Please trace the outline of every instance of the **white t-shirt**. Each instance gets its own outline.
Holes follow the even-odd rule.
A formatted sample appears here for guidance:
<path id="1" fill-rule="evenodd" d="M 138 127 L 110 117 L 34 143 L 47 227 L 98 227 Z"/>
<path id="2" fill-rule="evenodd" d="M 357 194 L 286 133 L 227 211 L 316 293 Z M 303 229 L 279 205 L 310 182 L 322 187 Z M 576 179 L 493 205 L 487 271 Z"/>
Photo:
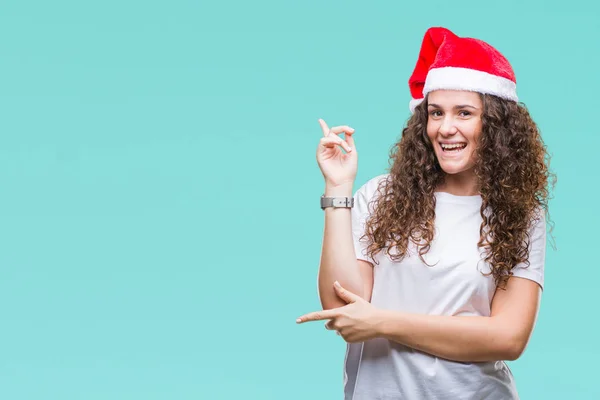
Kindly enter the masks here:
<path id="1" fill-rule="evenodd" d="M 383 174 L 371 179 L 356 191 L 352 213 L 352 229 L 356 258 L 374 263 L 374 281 L 371 303 L 377 308 L 432 315 L 471 316 L 490 316 L 491 302 L 496 288 L 493 275 L 485 276 L 481 272 L 490 272 L 489 265 L 483 259 L 484 250 L 477 247 L 482 219 L 480 214 L 481 196 L 458 196 L 443 192 L 436 192 L 436 204 L 435 235 L 429 251 L 423 257 L 430 266 L 425 265 L 419 258 L 414 245 L 409 244 L 409 252 L 401 262 L 394 262 L 382 251 L 376 255 L 377 264 L 366 256 L 366 238 L 359 242 L 364 230 L 365 220 L 373 210 L 369 203 L 376 194 L 379 181 L 390 174 Z M 519 399 L 511 371 L 504 361 L 488 362 L 455 362 L 424 353 L 383 338 L 377 338 L 361 343 L 348 344 L 344 368 L 344 391 L 346 400 L 451 399 L 504 400 Z M 513 271 L 514 275 L 536 281 L 543 289 L 543 278 L 546 242 L 546 224 L 542 214 L 541 221 L 531 228 L 529 268 L 518 265 Z"/>

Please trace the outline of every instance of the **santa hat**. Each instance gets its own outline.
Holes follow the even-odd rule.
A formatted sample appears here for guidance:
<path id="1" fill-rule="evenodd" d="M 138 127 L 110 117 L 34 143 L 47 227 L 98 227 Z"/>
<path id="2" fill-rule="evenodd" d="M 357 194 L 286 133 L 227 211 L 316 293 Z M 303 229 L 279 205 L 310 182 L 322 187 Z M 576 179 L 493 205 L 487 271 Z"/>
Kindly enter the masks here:
<path id="1" fill-rule="evenodd" d="M 440 89 L 473 91 L 486 94 L 492 94 L 502 98 L 518 102 L 516 91 L 516 80 L 513 69 L 507 59 L 497 50 L 490 45 L 478 39 L 459 37 L 446 28 L 438 27 L 429 28 L 424 36 L 418 60 L 409 81 L 409 87 L 413 99 L 410 102 L 410 109 L 413 113 L 415 108 L 429 92 Z"/>

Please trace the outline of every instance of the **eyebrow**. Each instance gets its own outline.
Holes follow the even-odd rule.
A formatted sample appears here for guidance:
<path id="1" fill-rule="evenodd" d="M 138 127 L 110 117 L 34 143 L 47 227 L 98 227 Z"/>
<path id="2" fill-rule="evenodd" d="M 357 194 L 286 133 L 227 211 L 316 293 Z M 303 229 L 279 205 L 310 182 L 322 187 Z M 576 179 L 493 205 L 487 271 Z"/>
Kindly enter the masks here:
<path id="1" fill-rule="evenodd" d="M 463 105 L 457 105 L 453 107 L 453 109 L 470 108 L 475 109 L 479 109 L 476 107 L 471 105 L 465 104 Z M 433 107 L 438 108 L 442 108 L 442 107 L 436 104 L 430 103 L 427 105 Z"/>

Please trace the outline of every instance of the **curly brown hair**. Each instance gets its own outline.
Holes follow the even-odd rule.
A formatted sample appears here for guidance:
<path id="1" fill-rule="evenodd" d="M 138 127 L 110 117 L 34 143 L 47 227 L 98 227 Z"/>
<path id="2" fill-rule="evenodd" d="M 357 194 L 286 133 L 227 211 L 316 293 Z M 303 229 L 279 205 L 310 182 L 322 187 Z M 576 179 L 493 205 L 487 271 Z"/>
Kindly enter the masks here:
<path id="1" fill-rule="evenodd" d="M 529 224 L 536 223 L 541 216 L 540 209 L 549 217 L 548 202 L 550 195 L 549 185 L 555 186 L 557 176 L 549 170 L 550 157 L 542 140 L 538 127 L 532 119 L 525 105 L 487 94 L 480 94 L 483 103 L 482 130 L 475 153 L 476 161 L 474 170 L 478 180 L 482 202 L 480 213 L 483 219 L 478 246 L 487 250 L 485 260 L 489 264 L 497 286 L 504 288 L 514 266 L 520 263 L 529 264 Z M 434 191 L 444 182 L 445 174 L 439 164 L 426 130 L 428 118 L 427 97 L 416 108 L 403 131 L 400 141 L 394 144 L 390 152 L 390 162 L 389 175 L 379 183 L 378 196 L 374 196 L 374 210 L 367 220 L 363 237 L 367 237 L 369 243 L 367 251 L 372 258 L 384 248 L 392 260 L 399 261 L 406 255 L 410 239 L 419 249 L 419 256 L 424 263 L 423 255 L 429 251 L 434 235 L 435 201 Z"/>

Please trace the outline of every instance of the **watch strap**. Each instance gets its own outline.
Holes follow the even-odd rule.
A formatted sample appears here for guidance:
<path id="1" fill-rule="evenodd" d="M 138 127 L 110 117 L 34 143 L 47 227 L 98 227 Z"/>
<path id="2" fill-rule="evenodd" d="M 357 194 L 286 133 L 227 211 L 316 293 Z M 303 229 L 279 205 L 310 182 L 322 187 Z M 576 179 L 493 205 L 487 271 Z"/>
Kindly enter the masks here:
<path id="1" fill-rule="evenodd" d="M 328 207 L 341 208 L 352 208 L 354 204 L 354 197 L 326 197 L 323 195 L 320 202 L 321 204 L 321 208 L 324 209 Z"/>

